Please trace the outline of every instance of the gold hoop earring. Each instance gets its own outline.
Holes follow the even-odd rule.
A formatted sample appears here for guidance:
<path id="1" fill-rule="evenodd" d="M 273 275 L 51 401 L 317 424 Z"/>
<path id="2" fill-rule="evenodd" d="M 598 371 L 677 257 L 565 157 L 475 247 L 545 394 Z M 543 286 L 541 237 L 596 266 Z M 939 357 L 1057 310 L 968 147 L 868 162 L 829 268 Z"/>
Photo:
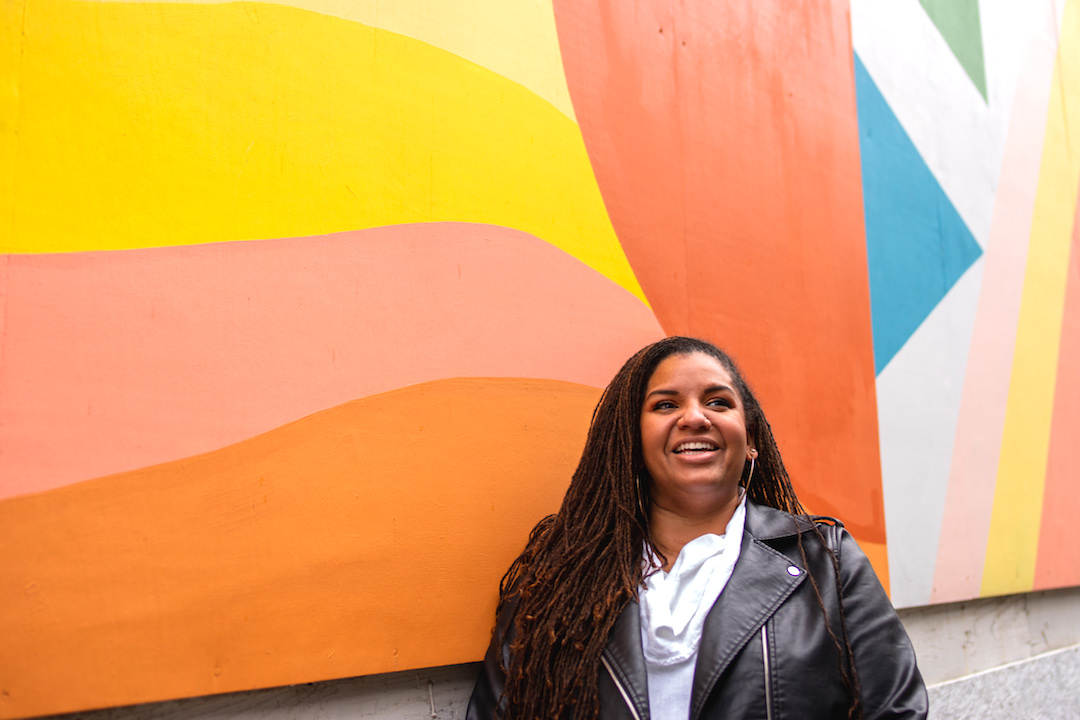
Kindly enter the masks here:
<path id="1" fill-rule="evenodd" d="M 749 486 L 752 479 L 755 467 L 755 457 L 751 457 L 751 468 L 744 486 L 744 489 L 748 490 Z"/>
<path id="2" fill-rule="evenodd" d="M 638 473 L 636 477 L 637 491 L 637 497 L 639 508 L 643 518 L 647 523 L 648 519 L 648 515 L 645 510 L 640 473 Z"/>

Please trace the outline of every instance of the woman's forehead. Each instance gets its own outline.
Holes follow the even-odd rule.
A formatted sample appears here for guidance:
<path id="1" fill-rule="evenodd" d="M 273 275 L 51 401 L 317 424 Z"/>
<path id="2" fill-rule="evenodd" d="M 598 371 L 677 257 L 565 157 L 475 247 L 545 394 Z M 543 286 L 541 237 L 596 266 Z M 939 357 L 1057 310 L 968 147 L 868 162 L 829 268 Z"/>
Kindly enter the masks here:
<path id="1" fill-rule="evenodd" d="M 703 352 L 692 352 L 670 355 L 658 363 L 647 383 L 647 392 L 659 385 L 674 382 L 687 382 L 694 381 L 727 386 L 737 391 L 735 377 L 717 358 Z"/>

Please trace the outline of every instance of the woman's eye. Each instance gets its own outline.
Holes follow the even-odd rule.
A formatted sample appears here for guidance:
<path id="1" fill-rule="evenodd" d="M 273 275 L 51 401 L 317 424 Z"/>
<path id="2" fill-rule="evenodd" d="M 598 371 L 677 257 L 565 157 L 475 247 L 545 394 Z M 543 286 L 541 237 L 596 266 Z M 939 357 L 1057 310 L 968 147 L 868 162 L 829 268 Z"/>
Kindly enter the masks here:
<path id="1" fill-rule="evenodd" d="M 669 401 L 659 401 L 654 407 L 655 410 L 671 409 L 675 407 L 675 404 Z"/>
<path id="2" fill-rule="evenodd" d="M 709 401 L 708 401 L 707 405 L 712 406 L 728 407 L 732 407 L 732 401 L 726 398 L 715 398 Z"/>

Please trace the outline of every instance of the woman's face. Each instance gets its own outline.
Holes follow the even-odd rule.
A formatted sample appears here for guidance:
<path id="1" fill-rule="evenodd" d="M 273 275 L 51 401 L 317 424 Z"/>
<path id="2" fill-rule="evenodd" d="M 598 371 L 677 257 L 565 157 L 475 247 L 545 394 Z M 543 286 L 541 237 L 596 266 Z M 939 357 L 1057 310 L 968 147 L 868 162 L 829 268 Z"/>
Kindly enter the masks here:
<path id="1" fill-rule="evenodd" d="M 680 502 L 691 501 L 702 494 L 713 493 L 712 499 L 726 502 L 736 494 L 745 461 L 756 454 L 747 431 L 743 404 L 729 372 L 714 357 L 696 352 L 685 355 L 672 355 L 659 363 L 649 380 L 641 415 L 641 438 L 645 465 L 652 479 L 651 496 L 652 502 L 667 509 L 678 509 Z"/>

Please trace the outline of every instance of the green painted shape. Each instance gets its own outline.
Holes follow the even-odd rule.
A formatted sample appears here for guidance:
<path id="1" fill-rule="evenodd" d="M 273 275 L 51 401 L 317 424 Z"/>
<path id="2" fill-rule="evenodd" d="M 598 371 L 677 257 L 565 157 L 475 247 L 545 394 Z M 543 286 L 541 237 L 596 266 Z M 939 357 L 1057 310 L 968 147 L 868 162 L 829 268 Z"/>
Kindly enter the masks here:
<path id="1" fill-rule="evenodd" d="M 978 0 L 918 0 L 921 4 L 984 99 L 987 100 L 984 58 Z"/>

